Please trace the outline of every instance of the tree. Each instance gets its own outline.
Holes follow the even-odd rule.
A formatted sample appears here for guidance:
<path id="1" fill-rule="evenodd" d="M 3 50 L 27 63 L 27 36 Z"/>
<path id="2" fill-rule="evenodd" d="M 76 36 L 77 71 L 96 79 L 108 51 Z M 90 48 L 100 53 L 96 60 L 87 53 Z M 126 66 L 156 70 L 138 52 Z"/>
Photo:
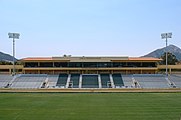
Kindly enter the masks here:
<path id="1" fill-rule="evenodd" d="M 0 61 L 0 65 L 13 65 L 13 63 L 12 62 L 4 61 Z M 18 61 L 17 62 L 16 60 L 15 65 L 22 65 L 22 62 Z"/>
<path id="2" fill-rule="evenodd" d="M 168 60 L 167 58 L 168 62 L 167 61 L 168 65 L 175 65 L 177 63 L 175 62 L 179 62 L 178 61 L 175 55 L 169 52 L 167 54 L 168 58 L 167 56 Z M 162 59 L 164 60 L 160 63 L 164 65 L 166 64 L 166 52 L 161 56 L 161 60 Z"/>
<path id="3" fill-rule="evenodd" d="M 2 61 L 0 61 L 0 65 L 12 65 L 12 62 Z"/>

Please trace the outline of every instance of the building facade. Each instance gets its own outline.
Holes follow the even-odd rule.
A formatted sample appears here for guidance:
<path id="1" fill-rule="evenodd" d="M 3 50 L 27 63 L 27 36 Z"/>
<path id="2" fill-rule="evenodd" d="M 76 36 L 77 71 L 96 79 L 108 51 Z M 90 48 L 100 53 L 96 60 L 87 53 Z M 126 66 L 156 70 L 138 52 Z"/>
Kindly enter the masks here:
<path id="1" fill-rule="evenodd" d="M 159 62 L 162 60 L 157 58 L 137 57 L 86 57 L 84 56 L 80 57 L 76 57 L 66 56 L 64 57 L 34 57 L 21 59 L 20 61 L 22 65 L 17 65 L 15 66 L 17 75 L 18 74 L 59 74 L 63 73 L 70 74 L 74 73 L 83 74 L 96 74 L 107 73 L 111 74 L 115 73 L 130 74 L 150 74 L 165 73 L 166 66 L 164 65 L 159 65 Z M 181 65 L 168 65 L 168 68 L 169 74 L 181 74 Z M 13 65 L 0 65 L 0 74 L 11 74 L 13 70 Z"/>
<path id="2" fill-rule="evenodd" d="M 19 60 L 21 61 L 23 65 L 22 72 L 24 74 L 56 74 L 65 73 L 70 74 L 74 73 L 83 74 L 94 74 L 107 73 L 114 74 L 112 73 L 132 74 L 154 74 L 158 72 L 157 64 L 162 60 L 161 59 L 155 58 L 149 58 L 141 57 L 143 58 L 137 57 L 139 58 L 133 57 L 84 57 L 86 56 L 80 57 L 74 57 L 67 56 L 63 57 L 50 57 L 26 58 Z"/>

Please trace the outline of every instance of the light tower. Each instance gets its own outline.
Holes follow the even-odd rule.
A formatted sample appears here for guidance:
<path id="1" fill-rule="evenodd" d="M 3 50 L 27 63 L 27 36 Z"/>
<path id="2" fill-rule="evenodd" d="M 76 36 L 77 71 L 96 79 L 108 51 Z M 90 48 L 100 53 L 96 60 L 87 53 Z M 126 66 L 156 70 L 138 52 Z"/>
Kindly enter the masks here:
<path id="1" fill-rule="evenodd" d="M 13 38 L 13 74 L 11 75 L 15 75 L 15 39 L 19 39 L 20 34 L 18 33 L 8 33 L 9 38 Z"/>
<path id="2" fill-rule="evenodd" d="M 168 38 L 172 38 L 172 33 L 162 33 L 161 35 L 162 39 L 166 39 L 166 76 L 168 76 L 168 58 L 167 51 L 168 53 L 167 49 L 167 45 L 168 41 L 167 40 Z"/>

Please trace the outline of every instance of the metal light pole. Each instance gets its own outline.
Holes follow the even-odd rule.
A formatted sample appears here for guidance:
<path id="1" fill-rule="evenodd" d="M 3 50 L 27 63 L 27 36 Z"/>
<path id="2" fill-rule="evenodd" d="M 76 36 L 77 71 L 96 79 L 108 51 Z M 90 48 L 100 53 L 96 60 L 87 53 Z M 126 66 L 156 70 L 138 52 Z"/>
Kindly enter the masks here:
<path id="1" fill-rule="evenodd" d="M 19 39 L 20 34 L 18 33 L 8 33 L 9 38 L 13 38 L 13 74 L 11 75 L 15 75 L 15 39 Z"/>
<path id="2" fill-rule="evenodd" d="M 172 38 L 172 33 L 162 33 L 161 35 L 162 39 L 166 39 L 166 71 L 166 76 L 168 76 L 168 54 L 167 53 L 168 53 L 167 49 L 168 39 L 167 41 L 168 38 Z"/>

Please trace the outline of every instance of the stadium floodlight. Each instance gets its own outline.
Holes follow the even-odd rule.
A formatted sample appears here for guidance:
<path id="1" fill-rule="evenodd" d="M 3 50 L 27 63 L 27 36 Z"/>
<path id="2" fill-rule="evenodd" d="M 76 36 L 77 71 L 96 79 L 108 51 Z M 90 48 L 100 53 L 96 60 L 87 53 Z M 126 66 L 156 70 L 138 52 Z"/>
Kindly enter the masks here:
<path id="1" fill-rule="evenodd" d="M 172 38 L 172 33 L 164 33 L 162 34 L 161 35 L 162 39 L 166 39 L 164 38 L 168 39 L 166 38 Z"/>
<path id="2" fill-rule="evenodd" d="M 10 38 L 19 39 L 20 34 L 18 33 L 8 33 L 9 37 Z"/>
<path id="3" fill-rule="evenodd" d="M 172 38 L 172 33 L 162 33 L 161 35 L 162 39 L 166 39 L 166 76 L 168 76 L 168 58 L 167 51 L 168 53 L 167 48 L 168 41 L 167 40 L 168 38 Z"/>
<path id="4" fill-rule="evenodd" d="M 15 75 L 16 74 L 15 71 L 15 39 L 19 39 L 20 34 L 18 33 L 8 33 L 9 38 L 12 38 L 13 40 L 13 74 L 11 75 Z"/>

